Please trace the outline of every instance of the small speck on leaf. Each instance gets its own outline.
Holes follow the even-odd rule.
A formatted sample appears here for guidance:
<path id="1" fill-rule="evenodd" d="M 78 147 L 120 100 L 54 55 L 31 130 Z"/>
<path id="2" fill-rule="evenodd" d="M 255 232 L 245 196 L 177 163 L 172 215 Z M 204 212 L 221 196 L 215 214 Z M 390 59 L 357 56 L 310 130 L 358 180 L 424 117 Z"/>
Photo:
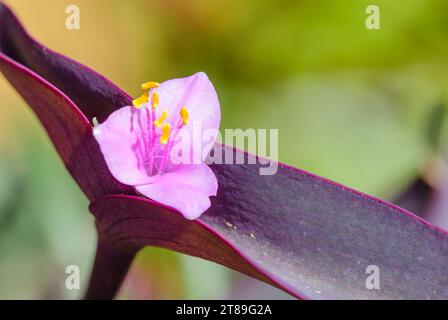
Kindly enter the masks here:
<path id="1" fill-rule="evenodd" d="M 237 229 L 236 226 L 235 226 L 229 222 L 225 222 L 226 226 L 229 228 L 236 230 Z"/>

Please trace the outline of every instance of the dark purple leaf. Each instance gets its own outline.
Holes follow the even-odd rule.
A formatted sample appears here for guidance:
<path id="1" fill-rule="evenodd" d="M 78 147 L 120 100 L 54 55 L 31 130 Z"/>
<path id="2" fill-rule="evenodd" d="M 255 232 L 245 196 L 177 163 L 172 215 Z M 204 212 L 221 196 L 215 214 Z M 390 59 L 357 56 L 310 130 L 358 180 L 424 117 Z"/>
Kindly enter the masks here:
<path id="1" fill-rule="evenodd" d="M 110 193 L 128 193 L 133 191 L 129 188 L 119 183 L 113 178 L 106 166 L 102 155 L 95 140 L 92 136 L 92 128 L 88 119 L 93 116 L 100 116 L 104 117 L 118 107 L 117 103 L 126 103 L 131 99 L 110 82 L 92 70 L 54 52 L 42 46 L 29 37 L 12 13 L 6 6 L 0 3 L 0 70 L 9 81 L 35 112 L 48 134 L 69 171 L 85 193 L 90 198 Z"/>
<path id="2" fill-rule="evenodd" d="M 99 223 L 101 237 L 115 246 L 122 248 L 133 248 L 148 245 L 160 246 L 211 260 L 258 278 L 260 273 L 296 296 L 310 298 L 436 298 L 447 297 L 448 272 L 444 266 L 448 261 L 448 239 L 445 233 L 393 205 L 385 203 L 313 175 L 281 165 L 276 176 L 258 176 L 256 165 L 243 165 L 225 166 L 217 165 L 213 168 L 218 177 L 220 188 L 211 208 L 197 222 L 186 221 L 177 213 L 141 198 L 126 196 L 107 196 L 92 202 L 91 209 Z M 381 290 L 367 290 L 365 286 L 367 265 L 377 265 L 381 271 Z M 247 261 L 252 268 L 248 268 L 240 261 Z"/>
<path id="3" fill-rule="evenodd" d="M 71 99 L 89 121 L 96 116 L 100 122 L 105 120 L 107 116 L 119 107 L 130 104 L 131 98 L 125 93 L 104 77 L 91 69 L 73 60 L 55 52 L 47 48 L 36 41 L 29 36 L 14 15 L 6 5 L 0 3 L 0 51 L 6 56 L 13 60 L 13 62 L 24 66 L 32 71 L 64 93 L 67 97 Z"/>
<path id="4" fill-rule="evenodd" d="M 317 176 L 281 164 L 278 173 L 272 176 L 259 176 L 259 165 L 212 165 L 219 182 L 218 196 L 212 200 L 212 207 L 197 221 L 186 221 L 180 214 L 144 198 L 137 197 L 131 189 L 118 183 L 110 174 L 92 134 L 89 118 L 96 116 L 101 120 L 117 108 L 129 103 L 130 98 L 106 79 L 89 69 L 42 46 L 28 36 L 9 10 L 0 3 L 0 70 L 28 103 L 44 126 L 68 169 L 88 197 L 93 200 L 90 209 L 96 217 L 99 239 L 96 261 L 87 298 L 112 298 L 137 251 L 144 245 L 161 246 L 217 262 L 274 285 L 298 297 L 313 298 L 448 298 L 448 235 L 400 208 L 373 198 Z M 381 272 L 381 290 L 368 290 L 365 286 L 367 265 L 377 265 Z M 228 150 L 249 156 L 224 146 Z"/>

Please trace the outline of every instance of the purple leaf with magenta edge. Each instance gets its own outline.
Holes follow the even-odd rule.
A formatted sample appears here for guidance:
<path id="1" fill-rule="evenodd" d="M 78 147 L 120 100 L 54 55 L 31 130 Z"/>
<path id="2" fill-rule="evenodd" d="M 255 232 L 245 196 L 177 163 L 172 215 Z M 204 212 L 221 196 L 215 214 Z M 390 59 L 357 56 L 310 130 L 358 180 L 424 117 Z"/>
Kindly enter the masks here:
<path id="1" fill-rule="evenodd" d="M 198 220 L 190 221 L 183 218 L 177 211 L 136 195 L 133 189 L 119 183 L 110 174 L 97 144 L 92 135 L 92 127 L 88 119 L 95 117 L 102 121 L 116 109 L 130 104 L 132 98 L 96 72 L 39 44 L 28 35 L 9 9 L 0 2 L 0 70 L 31 107 L 43 125 L 70 173 L 91 201 L 90 209 L 96 218 L 98 233 L 98 249 L 86 298 L 107 299 L 113 298 L 137 251 L 147 244 L 164 247 L 219 263 L 276 286 L 299 298 L 324 299 L 448 298 L 448 235 L 442 231 L 400 208 L 312 174 L 281 164 L 276 174 L 271 176 L 259 176 L 260 164 L 210 165 L 218 179 L 219 187 L 217 196 L 212 198 L 212 206 Z M 381 290 L 366 289 L 366 268 L 371 264 L 380 268 Z M 226 146 L 221 147 L 246 158 L 253 156 Z"/>

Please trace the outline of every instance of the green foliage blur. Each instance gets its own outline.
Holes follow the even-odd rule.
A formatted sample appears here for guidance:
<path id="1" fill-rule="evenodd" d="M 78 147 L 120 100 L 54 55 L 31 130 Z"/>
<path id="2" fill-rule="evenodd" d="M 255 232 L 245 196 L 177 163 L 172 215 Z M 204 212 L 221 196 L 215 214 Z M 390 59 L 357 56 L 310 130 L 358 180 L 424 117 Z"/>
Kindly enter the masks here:
<path id="1" fill-rule="evenodd" d="M 205 70 L 219 93 L 222 110 L 222 128 L 279 128 L 279 160 L 382 198 L 388 198 L 402 190 L 418 173 L 419 168 L 431 150 L 427 142 L 427 126 L 435 107 L 447 104 L 448 74 L 448 2 L 444 0 L 282 0 L 197 0 L 121 1 L 117 0 L 75 1 L 81 11 L 81 29 L 76 31 L 65 29 L 65 8 L 73 2 L 62 0 L 10 0 L 5 2 L 11 6 L 31 33 L 49 47 L 77 59 L 102 73 L 132 95 L 138 95 L 140 83 L 150 80 L 161 81 Z M 4 79 L 0 79 L 0 299 L 65 298 L 69 299 L 81 297 L 87 283 L 95 248 L 94 221 L 87 209 L 88 202 L 63 166 L 33 114 Z M 156 248 L 147 248 L 140 253 L 120 293 L 121 299 L 208 298 L 282 298 L 286 295 L 215 264 Z M 81 290 L 70 291 L 65 288 L 65 267 L 72 264 L 80 266 L 82 279 Z M 369 30 L 365 27 L 366 7 L 372 3 L 380 7 L 381 30 Z"/>

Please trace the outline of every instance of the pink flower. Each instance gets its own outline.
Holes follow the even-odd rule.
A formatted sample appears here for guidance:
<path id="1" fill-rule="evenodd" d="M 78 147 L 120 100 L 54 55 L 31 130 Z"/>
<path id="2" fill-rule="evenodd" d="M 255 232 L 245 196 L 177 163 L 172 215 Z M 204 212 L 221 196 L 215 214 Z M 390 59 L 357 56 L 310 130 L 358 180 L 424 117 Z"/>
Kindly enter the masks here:
<path id="1" fill-rule="evenodd" d="M 202 155 L 199 163 L 174 163 L 169 155 L 179 135 L 193 136 L 193 122 L 199 123 L 202 131 L 219 128 L 220 118 L 220 107 L 216 91 L 205 73 L 197 73 L 189 77 L 171 80 L 161 83 L 149 82 L 142 85 L 143 95 L 133 101 L 133 106 L 125 106 L 112 113 L 106 121 L 94 127 L 94 134 L 109 169 L 114 177 L 123 184 L 134 186 L 136 190 L 148 198 L 177 209 L 188 219 L 196 219 L 211 206 L 209 196 L 216 196 L 218 185 L 216 177 L 210 168 L 205 164 Z M 208 141 L 204 143 L 201 140 L 201 154 L 208 155 L 213 144 Z M 190 148 L 195 148 L 194 144 L 190 143 Z M 190 150 L 190 155 L 195 151 Z"/>

